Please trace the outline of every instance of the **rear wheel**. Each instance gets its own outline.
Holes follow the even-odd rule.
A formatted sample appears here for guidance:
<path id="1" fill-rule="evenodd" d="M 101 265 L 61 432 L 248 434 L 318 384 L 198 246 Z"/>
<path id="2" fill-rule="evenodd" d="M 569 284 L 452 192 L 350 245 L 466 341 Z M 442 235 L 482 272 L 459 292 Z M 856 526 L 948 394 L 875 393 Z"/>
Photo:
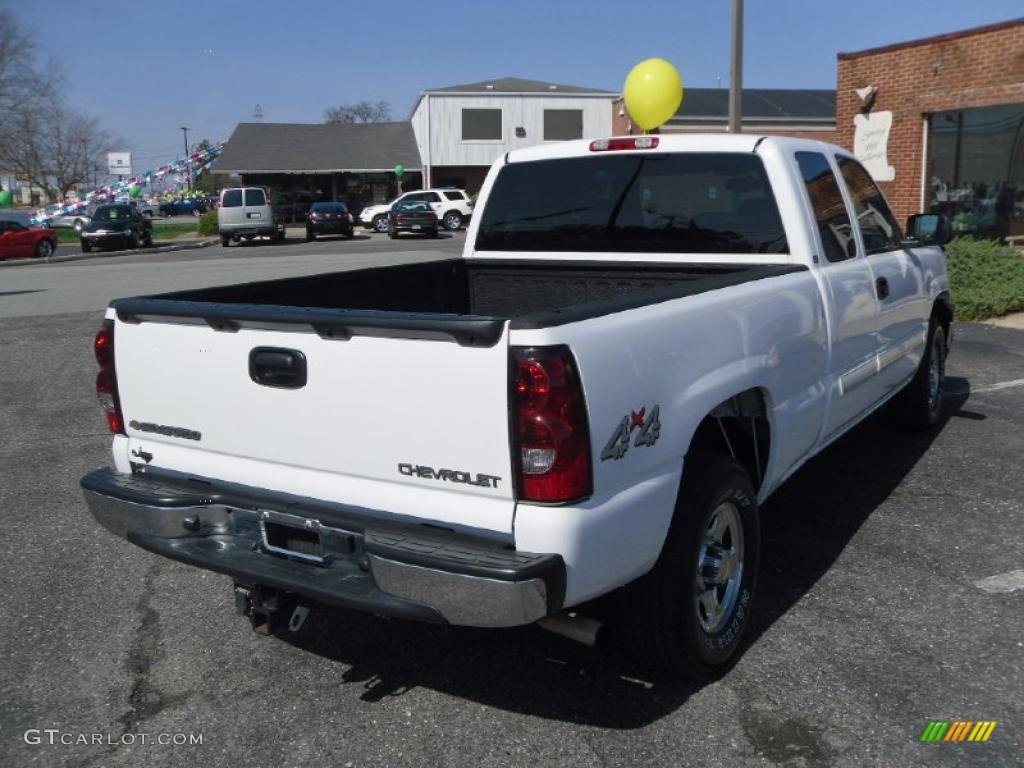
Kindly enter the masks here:
<path id="1" fill-rule="evenodd" d="M 83 253 L 87 253 L 91 252 L 92 248 L 91 244 L 84 240 L 81 240 L 81 249 Z"/>
<path id="2" fill-rule="evenodd" d="M 201 215 L 201 211 L 197 208 L 193 208 L 191 212 L 192 216 L 197 218 Z"/>
<path id="3" fill-rule="evenodd" d="M 140 237 L 138 231 L 134 231 L 131 236 L 130 245 L 131 249 L 138 249 L 140 246 Z"/>
<path id="4" fill-rule="evenodd" d="M 744 468 L 730 456 L 697 452 L 686 457 L 684 476 L 673 519 L 661 553 L 651 571 L 622 590 L 624 627 L 635 657 L 657 673 L 707 680 L 722 672 L 735 657 L 752 608 L 759 564 L 760 534 L 756 493 Z"/>
<path id="5" fill-rule="evenodd" d="M 231 241 L 231 237 L 228 235 L 220 235 L 220 242 L 222 247 L 228 247 Z"/>
<path id="6" fill-rule="evenodd" d="M 373 219 L 373 228 L 380 233 L 388 232 L 388 223 L 386 215 L 379 215 Z"/>
<path id="7" fill-rule="evenodd" d="M 48 258 L 52 256 L 55 250 L 54 244 L 49 239 L 42 239 L 38 243 L 34 254 L 36 258 Z"/>
<path id="8" fill-rule="evenodd" d="M 146 247 L 153 247 L 153 235 L 151 229 L 145 233 L 143 244 Z"/>
<path id="9" fill-rule="evenodd" d="M 312 241 L 316 239 L 316 235 L 307 227 L 305 238 L 307 242 Z"/>
<path id="10" fill-rule="evenodd" d="M 945 360 L 947 352 L 945 329 L 933 316 L 929 324 L 929 330 L 925 352 L 915 376 L 892 402 L 894 414 L 902 425 L 912 430 L 923 431 L 934 427 L 940 418 L 945 387 Z"/>
<path id="11" fill-rule="evenodd" d="M 443 224 L 445 228 L 451 231 L 457 230 L 462 226 L 463 218 L 461 214 L 457 211 L 450 211 L 443 216 Z"/>

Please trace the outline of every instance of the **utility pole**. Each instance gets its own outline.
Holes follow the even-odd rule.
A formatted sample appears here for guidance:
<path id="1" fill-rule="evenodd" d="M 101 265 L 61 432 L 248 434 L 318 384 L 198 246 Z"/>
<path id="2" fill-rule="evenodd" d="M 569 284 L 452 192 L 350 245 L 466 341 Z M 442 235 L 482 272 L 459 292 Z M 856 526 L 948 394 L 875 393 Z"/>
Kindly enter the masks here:
<path id="1" fill-rule="evenodd" d="M 743 0 L 732 0 L 731 53 L 728 130 L 732 133 L 739 133 L 741 129 L 742 70 L 743 22 Z"/>
<path id="2" fill-rule="evenodd" d="M 191 171 L 191 163 L 189 157 L 189 153 L 187 137 L 188 128 L 184 126 L 180 127 L 184 134 L 184 142 L 187 178 L 186 181 L 186 189 L 191 189 L 192 176 Z"/>

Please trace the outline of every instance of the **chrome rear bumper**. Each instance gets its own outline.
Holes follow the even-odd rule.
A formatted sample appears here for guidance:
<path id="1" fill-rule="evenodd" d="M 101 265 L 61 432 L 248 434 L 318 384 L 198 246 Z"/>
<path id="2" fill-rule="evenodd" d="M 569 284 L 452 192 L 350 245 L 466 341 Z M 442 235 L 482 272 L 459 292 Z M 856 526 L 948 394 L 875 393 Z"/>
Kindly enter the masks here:
<path id="1" fill-rule="evenodd" d="M 330 604 L 409 619 L 481 627 L 506 627 L 531 623 L 561 610 L 565 586 L 565 565 L 560 555 L 521 553 L 494 542 L 416 525 L 385 525 L 334 505 L 247 488 L 210 486 L 192 481 L 119 474 L 107 468 L 86 475 L 81 482 L 89 509 L 98 522 L 113 533 L 145 549 L 179 561 L 232 576 L 236 582 L 268 586 Z M 295 550 L 282 545 L 267 530 L 295 534 Z"/>

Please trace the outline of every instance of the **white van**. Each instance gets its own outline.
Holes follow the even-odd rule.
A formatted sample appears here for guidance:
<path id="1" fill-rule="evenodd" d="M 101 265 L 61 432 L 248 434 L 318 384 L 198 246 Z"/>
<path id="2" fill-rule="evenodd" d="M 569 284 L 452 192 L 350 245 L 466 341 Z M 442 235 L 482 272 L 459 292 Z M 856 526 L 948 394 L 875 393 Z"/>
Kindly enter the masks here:
<path id="1" fill-rule="evenodd" d="M 262 236 L 269 237 L 273 243 L 285 240 L 284 223 L 277 221 L 267 190 L 260 187 L 222 189 L 218 211 L 218 228 L 222 246 L 227 247 L 231 241 L 237 242 L 243 238 L 247 240 Z"/>

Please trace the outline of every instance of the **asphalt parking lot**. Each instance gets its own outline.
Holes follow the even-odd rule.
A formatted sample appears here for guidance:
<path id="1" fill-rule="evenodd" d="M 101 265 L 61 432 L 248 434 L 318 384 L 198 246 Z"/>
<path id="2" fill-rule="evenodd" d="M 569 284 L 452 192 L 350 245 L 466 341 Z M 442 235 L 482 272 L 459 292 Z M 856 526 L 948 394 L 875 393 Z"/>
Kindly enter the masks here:
<path id="1" fill-rule="evenodd" d="M 228 579 L 150 555 L 105 532 L 88 515 L 78 487 L 79 476 L 108 462 L 109 440 L 94 394 L 95 363 L 90 346 L 107 301 L 117 295 L 455 255 L 462 242 L 381 244 L 348 243 L 221 249 L 0 270 L 0 431 L 0 505 L 4 530 L 0 551 L 0 686 L 0 765 L 96 766 L 183 765 L 489 766 L 698 765 L 720 766 L 1020 765 L 1024 747 L 1024 589 L 1010 592 L 1013 572 L 1024 570 L 1024 331 L 959 323 L 948 367 L 950 393 L 941 428 L 925 436 L 895 432 L 879 414 L 801 469 L 765 507 L 763 571 L 749 640 L 736 666 L 718 681 L 705 685 L 648 681 L 616 647 L 596 651 L 534 628 L 494 631 L 426 626 L 332 609 L 315 610 L 300 632 L 270 640 L 256 635 L 235 611 Z M 201 734 L 202 745 L 25 743 L 28 728 L 75 734 Z M 999 721 L 987 743 L 919 743 L 930 719 Z"/>

